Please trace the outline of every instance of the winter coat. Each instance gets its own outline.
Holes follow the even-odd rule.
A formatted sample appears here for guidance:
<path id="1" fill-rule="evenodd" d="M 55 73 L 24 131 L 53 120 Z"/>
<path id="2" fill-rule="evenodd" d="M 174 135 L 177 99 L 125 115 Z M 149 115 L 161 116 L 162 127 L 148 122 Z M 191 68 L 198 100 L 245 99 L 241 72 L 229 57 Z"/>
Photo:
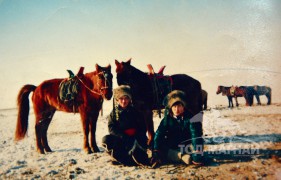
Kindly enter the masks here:
<path id="1" fill-rule="evenodd" d="M 121 138 L 122 140 L 126 141 L 129 139 L 134 139 L 138 141 L 138 142 L 142 147 L 146 147 L 147 142 L 145 121 L 143 117 L 133 106 L 129 106 L 125 109 L 123 109 L 119 107 L 117 107 L 117 112 L 115 108 L 113 110 L 110 114 L 108 118 L 108 125 L 109 133 L 116 136 Z"/>
<path id="2" fill-rule="evenodd" d="M 179 145 L 192 145 L 193 148 L 197 146 L 197 145 L 201 145 L 202 148 L 203 146 L 202 131 L 202 123 L 200 122 L 190 122 L 190 117 L 191 119 L 192 115 L 188 113 L 185 113 L 182 119 L 181 119 L 179 123 L 178 120 L 167 113 L 166 114 L 165 116 L 162 120 L 155 134 L 154 141 L 154 150 L 164 151 L 164 152 L 169 149 L 180 149 Z"/>

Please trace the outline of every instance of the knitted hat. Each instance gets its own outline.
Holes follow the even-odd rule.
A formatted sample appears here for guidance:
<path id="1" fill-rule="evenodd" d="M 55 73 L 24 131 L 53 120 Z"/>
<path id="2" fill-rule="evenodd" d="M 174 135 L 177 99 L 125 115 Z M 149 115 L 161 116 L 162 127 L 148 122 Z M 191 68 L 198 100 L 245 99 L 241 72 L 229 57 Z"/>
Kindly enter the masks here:
<path id="1" fill-rule="evenodd" d="M 165 104 L 166 108 L 170 109 L 176 102 L 181 102 L 185 108 L 186 106 L 186 96 L 184 92 L 179 90 L 175 90 L 171 92 L 165 97 L 164 102 L 164 106 Z"/>
<path id="2" fill-rule="evenodd" d="M 131 99 L 132 99 L 131 90 L 130 86 L 126 85 L 120 85 L 120 86 L 114 89 L 114 98 L 118 100 L 120 98 L 123 96 L 127 96 Z"/>

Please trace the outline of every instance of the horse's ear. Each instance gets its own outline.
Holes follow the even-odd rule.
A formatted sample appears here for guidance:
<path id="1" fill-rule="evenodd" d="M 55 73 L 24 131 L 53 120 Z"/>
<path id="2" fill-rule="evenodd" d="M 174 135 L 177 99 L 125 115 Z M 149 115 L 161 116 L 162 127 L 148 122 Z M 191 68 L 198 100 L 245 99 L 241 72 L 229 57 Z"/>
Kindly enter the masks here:
<path id="1" fill-rule="evenodd" d="M 83 75 L 84 67 L 81 66 L 77 74 L 78 77 Z"/>
<path id="2" fill-rule="evenodd" d="M 111 65 L 109 63 L 107 67 L 110 71 L 111 69 Z"/>
<path id="3" fill-rule="evenodd" d="M 101 67 L 97 64 L 96 63 L 95 67 L 97 71 L 99 71 Z"/>
<path id="4" fill-rule="evenodd" d="M 119 61 L 115 59 L 115 63 L 117 67 L 118 66 L 120 65 Z"/>
<path id="5" fill-rule="evenodd" d="M 133 58 L 130 58 L 126 63 L 130 65 L 131 63 L 131 59 Z"/>

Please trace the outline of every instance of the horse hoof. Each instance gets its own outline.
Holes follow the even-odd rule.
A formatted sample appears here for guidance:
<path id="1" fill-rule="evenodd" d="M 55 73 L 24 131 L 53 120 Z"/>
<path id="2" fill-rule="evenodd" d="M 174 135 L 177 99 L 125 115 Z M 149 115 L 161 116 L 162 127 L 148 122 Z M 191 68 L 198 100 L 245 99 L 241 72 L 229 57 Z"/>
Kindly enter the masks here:
<path id="1" fill-rule="evenodd" d="M 47 153 L 54 152 L 50 149 L 45 149 L 45 152 L 49 152 Z"/>
<path id="2" fill-rule="evenodd" d="M 38 149 L 37 152 L 41 154 L 45 154 L 44 150 Z"/>
<path id="3" fill-rule="evenodd" d="M 91 150 L 95 153 L 99 153 L 100 151 L 98 147 L 94 148 Z"/>
<path id="4" fill-rule="evenodd" d="M 92 154 L 94 152 L 90 149 L 84 149 L 85 153 L 88 154 Z"/>

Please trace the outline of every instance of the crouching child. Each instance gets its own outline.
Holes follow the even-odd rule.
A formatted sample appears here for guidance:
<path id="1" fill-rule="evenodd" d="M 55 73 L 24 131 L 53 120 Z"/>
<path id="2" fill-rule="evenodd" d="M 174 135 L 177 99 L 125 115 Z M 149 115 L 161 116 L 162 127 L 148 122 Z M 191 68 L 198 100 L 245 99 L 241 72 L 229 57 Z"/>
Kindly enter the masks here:
<path id="1" fill-rule="evenodd" d="M 146 128 L 144 120 L 142 115 L 133 107 L 132 102 L 132 96 L 130 90 L 130 86 L 122 85 L 115 89 L 114 90 L 114 102 L 113 109 L 108 117 L 108 125 L 109 135 L 104 136 L 102 140 L 102 144 L 108 154 L 113 158 L 113 162 L 118 164 L 120 163 L 124 165 L 130 166 L 135 165 L 149 165 L 149 162 L 147 154 L 147 143 Z"/>
<path id="2" fill-rule="evenodd" d="M 165 115 L 160 124 L 156 132 L 154 139 L 154 147 L 151 160 L 151 166 L 155 168 L 159 166 L 164 162 L 181 163 L 189 164 L 202 165 L 203 161 L 203 149 L 202 128 L 202 114 L 195 115 L 192 119 L 192 115 L 186 107 L 186 101 L 188 101 L 184 92 L 178 90 L 174 90 L 166 96 L 165 101 L 166 108 Z M 195 118 L 200 116 L 201 118 Z"/>

